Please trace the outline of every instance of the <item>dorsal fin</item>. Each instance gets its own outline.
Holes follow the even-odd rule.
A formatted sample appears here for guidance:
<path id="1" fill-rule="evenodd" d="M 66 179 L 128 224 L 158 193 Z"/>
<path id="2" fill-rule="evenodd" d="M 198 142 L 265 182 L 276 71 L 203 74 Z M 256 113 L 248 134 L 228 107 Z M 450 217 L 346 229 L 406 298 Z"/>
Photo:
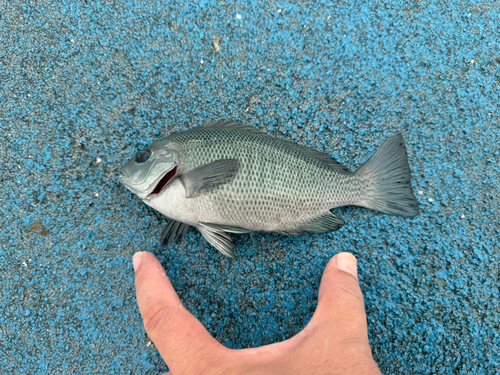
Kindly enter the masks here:
<path id="1" fill-rule="evenodd" d="M 293 143 L 291 143 L 295 148 L 305 153 L 307 153 L 311 156 L 327 164 L 333 168 L 339 171 L 346 172 L 350 172 L 349 169 L 332 158 L 327 154 L 305 146 L 300 145 Z"/>
<path id="2" fill-rule="evenodd" d="M 350 172 L 348 168 L 331 158 L 328 154 L 320 152 L 314 149 L 307 147 L 299 145 L 289 141 L 285 141 L 292 147 L 294 147 L 304 153 L 307 153 L 311 156 L 327 164 L 333 168 L 339 171 L 346 172 Z M 226 120 L 222 119 L 215 122 L 209 121 L 204 124 L 203 127 L 210 128 L 223 128 L 239 130 L 244 131 L 248 131 L 257 134 L 266 134 L 259 130 L 250 126 L 250 125 L 244 123 L 236 122 L 232 120 Z"/>
<path id="3" fill-rule="evenodd" d="M 247 131 L 254 133 L 258 133 L 263 134 L 259 129 L 254 128 L 248 124 L 239 122 L 236 122 L 232 120 L 223 120 L 225 119 L 214 122 L 210 121 L 209 121 L 204 124 L 203 127 L 208 128 L 223 128 L 236 130 Z"/>

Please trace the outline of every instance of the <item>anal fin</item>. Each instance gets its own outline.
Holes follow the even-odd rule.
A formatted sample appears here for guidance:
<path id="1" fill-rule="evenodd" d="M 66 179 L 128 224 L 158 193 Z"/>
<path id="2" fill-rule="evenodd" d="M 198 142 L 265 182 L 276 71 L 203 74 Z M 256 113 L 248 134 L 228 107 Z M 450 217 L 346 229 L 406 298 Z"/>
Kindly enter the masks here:
<path id="1" fill-rule="evenodd" d="M 323 233 L 337 230 L 341 228 L 345 223 L 342 219 L 330 212 L 313 219 L 310 221 L 293 230 L 283 232 L 284 234 L 293 235 L 298 235 L 304 233 Z"/>

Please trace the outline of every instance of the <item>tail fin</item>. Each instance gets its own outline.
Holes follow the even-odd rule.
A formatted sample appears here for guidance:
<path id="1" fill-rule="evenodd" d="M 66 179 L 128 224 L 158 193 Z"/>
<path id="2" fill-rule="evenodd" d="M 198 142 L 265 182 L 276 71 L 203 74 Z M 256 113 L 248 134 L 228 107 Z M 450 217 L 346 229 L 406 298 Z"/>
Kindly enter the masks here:
<path id="1" fill-rule="evenodd" d="M 377 151 L 368 162 L 363 165 L 356 173 L 366 181 L 367 187 L 367 193 L 360 204 L 365 207 L 383 212 L 389 214 L 407 217 L 418 215 L 419 212 L 418 203 L 413 193 L 411 183 L 411 177 L 406 150 L 402 135 L 398 134 L 386 139 Z"/>

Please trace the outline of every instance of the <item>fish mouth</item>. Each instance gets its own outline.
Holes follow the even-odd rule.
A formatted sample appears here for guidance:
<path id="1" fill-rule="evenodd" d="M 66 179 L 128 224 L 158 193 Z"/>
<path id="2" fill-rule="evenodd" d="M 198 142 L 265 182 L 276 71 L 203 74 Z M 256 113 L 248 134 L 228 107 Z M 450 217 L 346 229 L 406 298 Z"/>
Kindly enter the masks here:
<path id="1" fill-rule="evenodd" d="M 149 197 L 153 195 L 157 195 L 161 193 L 169 183 L 175 176 L 177 171 L 177 166 L 176 166 L 162 176 L 156 185 L 152 192 L 148 194 L 148 198 Z"/>

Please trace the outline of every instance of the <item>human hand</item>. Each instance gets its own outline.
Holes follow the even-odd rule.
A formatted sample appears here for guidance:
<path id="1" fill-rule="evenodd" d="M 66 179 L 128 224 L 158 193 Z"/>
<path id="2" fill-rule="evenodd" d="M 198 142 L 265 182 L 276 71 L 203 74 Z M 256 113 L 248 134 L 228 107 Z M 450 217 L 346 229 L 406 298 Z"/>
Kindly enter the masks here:
<path id="1" fill-rule="evenodd" d="M 214 339 L 198 320 L 183 306 L 166 275 L 165 271 L 155 256 L 147 252 L 139 252 L 134 255 L 133 264 L 136 272 L 135 281 L 138 303 L 146 331 L 170 369 L 169 375 L 214 374 L 264 374 L 268 375 L 281 374 L 347 374 L 352 375 L 359 374 L 368 375 L 381 374 L 372 356 L 368 341 L 366 316 L 362 294 L 358 283 L 356 258 L 348 253 L 339 253 L 329 261 L 323 274 L 318 295 L 318 306 L 307 326 L 295 336 L 282 342 L 255 348 L 236 350 L 227 348 Z"/>

